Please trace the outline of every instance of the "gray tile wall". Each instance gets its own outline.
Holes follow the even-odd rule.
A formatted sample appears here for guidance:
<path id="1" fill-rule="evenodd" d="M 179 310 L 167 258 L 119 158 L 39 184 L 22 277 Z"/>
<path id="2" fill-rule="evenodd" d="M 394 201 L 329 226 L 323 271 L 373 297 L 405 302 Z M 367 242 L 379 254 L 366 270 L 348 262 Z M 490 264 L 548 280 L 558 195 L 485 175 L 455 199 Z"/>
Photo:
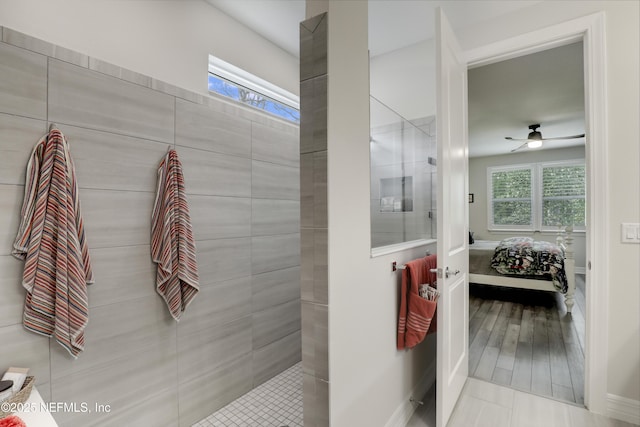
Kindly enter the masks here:
<path id="1" fill-rule="evenodd" d="M 0 264 L 0 372 L 11 366 L 29 366 L 44 399 L 59 402 L 84 402 L 110 405 L 110 413 L 54 413 L 60 426 L 190 426 L 301 359 L 299 144 L 298 127 L 232 103 L 195 94 L 2 27 L 0 29 Z M 90 318 L 86 333 L 86 349 L 75 361 L 56 343 L 27 331 L 21 326 L 24 290 L 21 286 L 22 263 L 10 255 L 20 216 L 27 160 L 38 139 L 46 133 L 49 122 L 55 122 L 69 140 L 76 167 L 82 207 L 96 281 L 89 288 Z M 178 324 L 171 317 L 162 298 L 155 292 L 155 267 L 150 258 L 150 218 L 156 190 L 157 166 L 169 146 L 175 146 L 182 161 L 197 249 L 201 290 Z"/>
<path id="2" fill-rule="evenodd" d="M 305 20 L 300 24 L 301 110 L 300 147 L 301 274 L 302 322 L 302 357 L 304 404 L 304 425 L 308 427 L 323 427 L 329 425 L 328 316 L 329 311 L 328 278 L 328 240 L 327 181 L 327 13 Z"/>

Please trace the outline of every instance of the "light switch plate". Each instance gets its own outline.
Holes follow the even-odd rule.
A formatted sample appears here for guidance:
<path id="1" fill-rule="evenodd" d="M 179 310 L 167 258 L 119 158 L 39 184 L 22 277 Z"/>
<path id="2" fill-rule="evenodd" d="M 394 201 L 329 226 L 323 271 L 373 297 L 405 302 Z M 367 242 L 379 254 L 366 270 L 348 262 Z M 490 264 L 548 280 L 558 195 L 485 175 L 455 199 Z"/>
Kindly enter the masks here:
<path id="1" fill-rule="evenodd" d="M 621 230 L 621 243 L 640 243 L 640 223 L 622 223 Z"/>

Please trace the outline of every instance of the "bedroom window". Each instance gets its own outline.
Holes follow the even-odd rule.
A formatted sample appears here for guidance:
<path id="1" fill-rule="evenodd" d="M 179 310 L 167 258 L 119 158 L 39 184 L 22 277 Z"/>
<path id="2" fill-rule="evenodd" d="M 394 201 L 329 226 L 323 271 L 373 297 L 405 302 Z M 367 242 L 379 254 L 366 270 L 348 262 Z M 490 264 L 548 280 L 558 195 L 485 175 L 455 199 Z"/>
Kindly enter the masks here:
<path id="1" fill-rule="evenodd" d="M 493 223 L 494 228 L 509 228 L 528 229 L 533 226 L 532 172 L 532 168 L 522 167 L 524 168 L 506 168 L 494 169 L 491 173 L 491 203 Z"/>
<path id="2" fill-rule="evenodd" d="M 540 166 L 542 177 L 542 192 L 541 196 L 542 224 L 543 229 L 550 227 L 556 229 L 560 225 L 573 225 L 578 229 L 585 227 L 586 200 L 585 169 L 584 164 L 559 164 L 544 164 Z"/>
<path id="3" fill-rule="evenodd" d="M 561 162 L 541 163 L 503 167 L 488 167 L 489 211 L 489 230 L 525 230 L 530 231 L 557 230 L 558 226 L 573 225 L 576 230 L 584 229 L 586 216 L 586 185 L 585 166 L 583 161 L 565 161 Z"/>

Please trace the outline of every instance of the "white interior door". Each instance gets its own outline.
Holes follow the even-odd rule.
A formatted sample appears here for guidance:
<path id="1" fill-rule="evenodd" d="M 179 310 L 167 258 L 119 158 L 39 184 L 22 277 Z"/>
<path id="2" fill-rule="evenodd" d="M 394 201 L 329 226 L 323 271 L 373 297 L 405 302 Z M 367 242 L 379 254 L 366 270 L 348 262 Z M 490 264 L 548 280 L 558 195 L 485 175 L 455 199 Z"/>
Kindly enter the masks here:
<path id="1" fill-rule="evenodd" d="M 445 427 L 468 376 L 468 191 L 467 84 L 467 63 L 462 59 L 461 50 L 443 11 L 439 7 L 436 16 L 437 121 L 438 171 L 437 218 L 438 236 L 438 287 L 441 293 L 438 306 L 437 329 L 436 426 Z"/>

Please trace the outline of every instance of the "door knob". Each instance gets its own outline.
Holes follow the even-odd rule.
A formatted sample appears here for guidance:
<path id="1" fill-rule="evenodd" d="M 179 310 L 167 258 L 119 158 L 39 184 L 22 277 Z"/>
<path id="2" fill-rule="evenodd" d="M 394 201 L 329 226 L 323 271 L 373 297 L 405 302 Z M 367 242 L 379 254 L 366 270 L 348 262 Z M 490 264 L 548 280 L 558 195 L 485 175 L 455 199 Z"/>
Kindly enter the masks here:
<path id="1" fill-rule="evenodd" d="M 447 268 L 446 266 L 445 273 L 445 278 L 449 278 L 450 276 L 454 276 L 460 273 L 460 270 L 451 271 L 448 266 Z"/>

